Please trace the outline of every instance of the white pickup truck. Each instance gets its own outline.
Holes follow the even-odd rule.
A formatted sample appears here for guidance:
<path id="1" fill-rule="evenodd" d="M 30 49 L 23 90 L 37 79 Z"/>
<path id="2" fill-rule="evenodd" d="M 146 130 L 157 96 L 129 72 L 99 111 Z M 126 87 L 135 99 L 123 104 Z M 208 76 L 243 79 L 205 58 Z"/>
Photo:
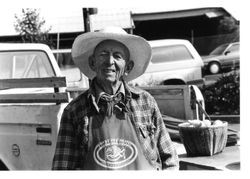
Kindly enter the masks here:
<path id="1" fill-rule="evenodd" d="M 49 170 L 51 167 L 61 115 L 64 108 L 71 99 L 84 90 L 80 88 L 73 91 L 71 87 L 71 98 L 66 90 L 68 83 L 62 75 L 58 65 L 52 52 L 46 45 L 38 44 L 0 44 L 0 137 L 0 170 Z M 196 118 L 202 118 L 195 102 L 191 96 L 195 93 L 196 99 L 204 106 L 203 98 L 197 87 L 193 91 L 190 85 L 176 85 L 174 86 L 158 86 L 145 88 L 154 96 L 159 105 L 160 109 L 164 115 L 168 115 L 182 120 Z"/>
<path id="2" fill-rule="evenodd" d="M 61 72 L 51 51 L 46 45 L 38 44 L 0 44 L 0 132 L 0 169 L 5 170 L 31 170 L 50 169 L 55 147 L 56 138 L 62 111 L 69 100 L 68 93 L 65 92 L 66 84 L 65 77 L 62 77 Z"/>

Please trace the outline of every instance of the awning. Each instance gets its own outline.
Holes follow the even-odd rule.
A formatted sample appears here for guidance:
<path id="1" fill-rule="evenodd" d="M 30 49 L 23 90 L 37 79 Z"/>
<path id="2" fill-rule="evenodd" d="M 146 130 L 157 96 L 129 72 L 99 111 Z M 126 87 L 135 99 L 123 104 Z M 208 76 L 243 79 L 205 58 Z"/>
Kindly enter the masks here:
<path id="1" fill-rule="evenodd" d="M 169 11 L 164 12 L 146 13 L 141 13 L 135 14 L 137 13 L 132 13 L 132 18 L 135 22 L 136 21 L 154 20 L 179 18 L 189 17 L 202 16 L 204 15 L 208 17 L 209 18 L 218 17 L 224 15 L 231 15 L 223 8 L 215 8 L 211 7 L 212 8 L 189 9 L 187 10 Z"/>

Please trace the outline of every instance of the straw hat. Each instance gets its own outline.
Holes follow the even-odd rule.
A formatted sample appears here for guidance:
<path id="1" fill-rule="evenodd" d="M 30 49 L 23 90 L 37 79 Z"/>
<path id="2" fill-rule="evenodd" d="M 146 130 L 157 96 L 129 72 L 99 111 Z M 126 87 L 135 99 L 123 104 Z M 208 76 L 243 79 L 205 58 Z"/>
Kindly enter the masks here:
<path id="1" fill-rule="evenodd" d="M 72 47 L 72 54 L 73 60 L 75 64 L 81 71 L 84 74 L 90 79 L 93 79 L 97 74 L 89 67 L 88 58 L 92 55 L 95 48 L 97 44 L 104 40 L 108 40 L 109 39 L 118 41 L 122 43 L 129 49 L 130 55 L 130 60 L 134 60 L 134 67 L 127 76 L 123 76 L 126 81 L 130 81 L 138 77 L 144 73 L 148 65 L 151 58 L 151 48 L 148 42 L 143 38 L 135 35 L 127 34 L 122 28 L 116 27 L 108 27 L 97 32 L 90 32 L 79 35 L 75 40 Z"/>

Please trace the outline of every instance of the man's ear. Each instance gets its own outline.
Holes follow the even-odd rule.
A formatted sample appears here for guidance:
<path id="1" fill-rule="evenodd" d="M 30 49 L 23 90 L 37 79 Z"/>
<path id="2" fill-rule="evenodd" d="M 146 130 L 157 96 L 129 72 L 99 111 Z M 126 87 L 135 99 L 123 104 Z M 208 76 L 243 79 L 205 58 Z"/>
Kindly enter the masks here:
<path id="1" fill-rule="evenodd" d="M 90 68 L 94 71 L 95 71 L 95 59 L 93 55 L 89 56 L 89 59 L 88 60 Z"/>
<path id="2" fill-rule="evenodd" d="M 133 69 L 134 65 L 134 61 L 130 60 L 129 62 L 128 60 L 126 67 L 125 72 L 128 73 Z"/>

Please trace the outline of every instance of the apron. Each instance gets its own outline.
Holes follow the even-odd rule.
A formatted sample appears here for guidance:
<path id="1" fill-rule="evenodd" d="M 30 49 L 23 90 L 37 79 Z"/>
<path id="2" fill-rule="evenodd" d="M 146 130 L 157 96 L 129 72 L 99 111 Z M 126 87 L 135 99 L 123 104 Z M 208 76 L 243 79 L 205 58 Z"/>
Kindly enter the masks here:
<path id="1" fill-rule="evenodd" d="M 133 126 L 130 120 L 127 116 L 127 113 L 121 112 L 118 119 L 114 113 L 111 117 L 103 117 L 103 115 L 98 114 L 90 118 L 89 125 L 89 135 L 88 152 L 84 162 L 84 169 L 87 170 L 156 170 L 148 161 L 145 157 L 137 136 Z"/>

